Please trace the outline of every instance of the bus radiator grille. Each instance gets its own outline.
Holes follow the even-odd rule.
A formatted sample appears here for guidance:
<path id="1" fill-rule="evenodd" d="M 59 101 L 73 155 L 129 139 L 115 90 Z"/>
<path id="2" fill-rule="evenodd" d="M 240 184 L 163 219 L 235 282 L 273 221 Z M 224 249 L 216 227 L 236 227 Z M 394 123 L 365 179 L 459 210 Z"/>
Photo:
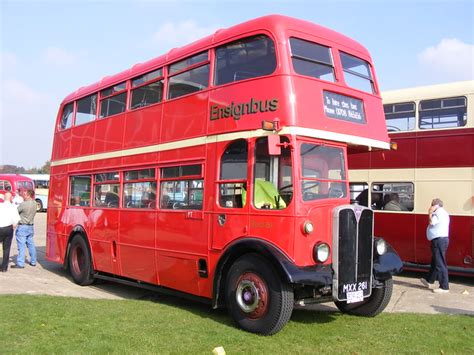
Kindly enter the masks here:
<path id="1" fill-rule="evenodd" d="M 372 272 L 373 240 L 373 211 L 369 209 L 356 205 L 340 207 L 335 209 L 333 225 L 334 229 L 333 248 L 333 265 L 334 269 L 333 292 L 333 296 L 339 300 L 346 300 L 348 292 L 362 292 L 364 298 L 370 295 L 371 291 Z"/>

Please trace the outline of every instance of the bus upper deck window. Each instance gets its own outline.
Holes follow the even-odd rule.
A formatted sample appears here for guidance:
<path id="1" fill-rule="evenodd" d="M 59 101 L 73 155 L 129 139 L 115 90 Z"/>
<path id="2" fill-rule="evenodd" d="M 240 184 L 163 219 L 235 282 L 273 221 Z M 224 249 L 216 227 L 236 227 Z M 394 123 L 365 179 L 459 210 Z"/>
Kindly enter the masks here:
<path id="1" fill-rule="evenodd" d="M 387 128 L 388 132 L 409 131 L 415 128 L 415 102 L 407 102 L 405 103 L 388 104 L 384 105 L 384 110 L 386 121 Z"/>
<path id="2" fill-rule="evenodd" d="M 73 117 L 74 107 L 73 103 L 68 103 L 70 104 L 65 105 L 63 109 L 62 116 L 61 114 L 60 129 L 62 130 L 70 128 L 72 125 L 72 121 Z"/>
<path id="3" fill-rule="evenodd" d="M 82 124 L 95 120 L 96 116 L 97 106 L 97 94 L 93 94 L 77 101 L 77 111 L 75 121 L 75 126 Z"/>
<path id="4" fill-rule="evenodd" d="M 291 53 L 294 70 L 299 74 L 314 77 L 323 80 L 334 82 L 335 80 L 333 60 L 331 54 L 330 48 L 322 45 L 296 38 L 290 38 Z"/>
<path id="5" fill-rule="evenodd" d="M 340 55 L 344 73 L 344 78 L 347 85 L 353 88 L 367 92 L 371 93 L 375 93 L 374 83 L 372 77 L 370 70 L 370 65 L 366 61 L 345 53 L 340 52 Z"/>
<path id="6" fill-rule="evenodd" d="M 276 60 L 274 44 L 271 39 L 263 35 L 251 37 L 226 44 L 216 49 L 216 58 L 215 85 L 220 85 L 241 80 L 268 75 L 274 72 L 276 65 Z"/>
<path id="7" fill-rule="evenodd" d="M 170 77 L 168 83 L 168 99 L 176 98 L 196 92 L 206 89 L 209 85 L 209 74 L 210 68 L 208 51 L 206 51 L 169 65 L 168 69 Z"/>
<path id="8" fill-rule="evenodd" d="M 103 90 L 100 93 L 101 104 L 100 105 L 100 113 L 99 118 L 103 118 L 120 113 L 124 112 L 126 107 L 127 96 L 126 87 L 126 83 L 125 82 Z"/>
<path id="9" fill-rule="evenodd" d="M 431 100 L 424 100 L 419 102 L 419 129 L 435 129 L 466 126 L 467 120 L 467 105 L 465 97 L 456 97 L 452 98 L 448 98 Z"/>
<path id="10" fill-rule="evenodd" d="M 163 87 L 164 83 L 163 76 L 163 72 L 161 68 L 154 71 L 143 75 L 132 80 L 132 84 L 131 97 L 130 107 L 132 110 L 150 105 L 156 103 L 161 102 L 163 98 Z"/>

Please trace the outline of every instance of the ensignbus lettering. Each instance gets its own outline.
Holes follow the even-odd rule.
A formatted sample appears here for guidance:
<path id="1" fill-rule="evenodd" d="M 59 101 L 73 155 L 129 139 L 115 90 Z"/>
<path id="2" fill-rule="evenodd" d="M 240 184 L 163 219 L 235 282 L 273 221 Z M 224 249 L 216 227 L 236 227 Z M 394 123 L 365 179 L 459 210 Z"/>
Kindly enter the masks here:
<path id="1" fill-rule="evenodd" d="M 255 100 L 252 98 L 249 102 L 245 103 L 237 103 L 231 102 L 230 106 L 221 107 L 217 105 L 211 106 L 210 113 L 210 120 L 214 120 L 233 117 L 235 121 L 236 120 L 240 120 L 241 116 L 251 114 L 261 113 L 268 112 L 275 112 L 278 108 L 278 99 L 260 100 Z"/>

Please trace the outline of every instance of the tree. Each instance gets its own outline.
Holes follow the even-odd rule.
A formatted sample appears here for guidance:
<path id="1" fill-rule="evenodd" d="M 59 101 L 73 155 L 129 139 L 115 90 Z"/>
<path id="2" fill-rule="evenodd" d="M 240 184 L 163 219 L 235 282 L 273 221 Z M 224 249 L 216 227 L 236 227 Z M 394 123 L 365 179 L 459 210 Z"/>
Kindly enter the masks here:
<path id="1" fill-rule="evenodd" d="M 51 161 L 48 160 L 41 168 L 37 168 L 25 169 L 24 167 L 20 167 L 15 165 L 0 165 L 0 173 L 21 174 L 48 174 L 50 173 Z"/>
<path id="2" fill-rule="evenodd" d="M 25 168 L 16 166 L 17 165 L 1 165 L 0 168 L 0 173 L 20 174 L 25 173 L 27 173 L 26 172 Z"/>

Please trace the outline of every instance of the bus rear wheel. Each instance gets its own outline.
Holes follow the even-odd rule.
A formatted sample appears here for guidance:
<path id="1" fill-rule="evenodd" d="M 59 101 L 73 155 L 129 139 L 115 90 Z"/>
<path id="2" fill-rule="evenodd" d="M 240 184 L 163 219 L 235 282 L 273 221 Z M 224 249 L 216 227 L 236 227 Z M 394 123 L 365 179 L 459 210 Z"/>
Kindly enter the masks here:
<path id="1" fill-rule="evenodd" d="M 285 324 L 289 321 L 292 313 L 294 300 L 293 290 L 288 283 L 280 278 L 276 270 L 271 266 L 267 260 L 255 254 L 248 254 L 238 259 L 231 267 L 227 276 L 225 293 L 226 297 L 226 305 L 231 316 L 238 325 L 243 329 L 250 332 L 265 335 L 269 335 L 274 334 L 281 330 Z"/>
<path id="2" fill-rule="evenodd" d="M 393 289 L 393 281 L 390 277 L 390 279 L 383 281 L 383 286 L 379 288 L 373 288 L 371 296 L 364 301 L 350 304 L 344 301 L 336 301 L 335 303 L 337 307 L 341 312 L 353 315 L 360 316 L 373 317 L 377 315 L 383 311 L 386 307 L 390 301 Z"/>
<path id="3" fill-rule="evenodd" d="M 92 273 L 92 265 L 90 252 L 87 243 L 81 235 L 77 234 L 72 238 L 70 246 L 68 262 L 71 275 L 75 283 L 84 286 L 92 284 L 94 280 Z"/>

